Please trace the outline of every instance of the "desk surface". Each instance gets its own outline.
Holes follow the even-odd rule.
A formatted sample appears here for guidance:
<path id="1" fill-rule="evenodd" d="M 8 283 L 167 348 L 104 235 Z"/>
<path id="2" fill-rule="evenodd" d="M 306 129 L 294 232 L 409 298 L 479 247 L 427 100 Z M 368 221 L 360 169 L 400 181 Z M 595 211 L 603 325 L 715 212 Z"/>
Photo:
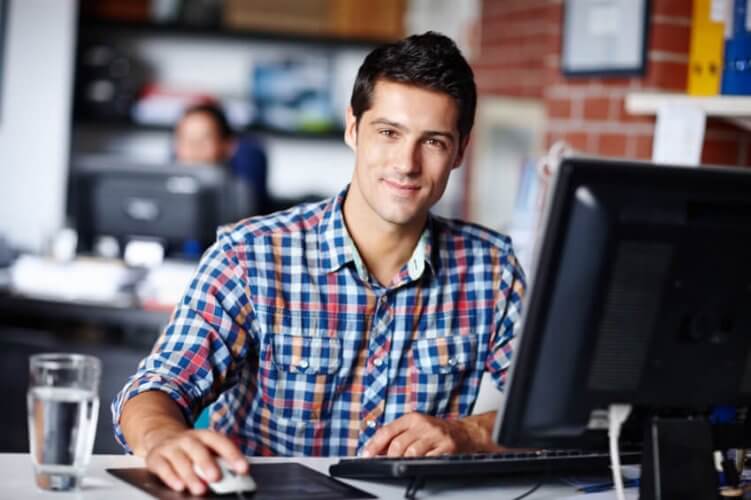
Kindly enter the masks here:
<path id="1" fill-rule="evenodd" d="M 0 454 L 0 489 L 3 498 L 12 498 L 16 500 L 37 499 L 64 500 L 69 499 L 146 500 L 152 497 L 108 474 L 104 469 L 114 467 L 143 467 L 143 461 L 138 457 L 119 455 L 94 455 L 81 492 L 73 493 L 42 492 L 34 485 L 31 461 L 27 454 Z M 418 493 L 417 498 L 433 498 L 461 500 L 476 498 L 512 499 L 528 490 L 533 485 L 527 481 L 497 480 L 486 481 L 481 484 L 473 484 L 469 481 L 457 482 L 434 481 L 427 484 L 425 488 Z M 528 498 L 532 500 L 550 500 L 570 497 L 583 498 L 590 500 L 615 499 L 614 493 L 608 492 L 604 494 L 578 495 L 572 487 L 554 483 L 541 488 Z M 383 483 L 367 481 L 346 481 L 383 499 L 403 499 L 406 483 L 401 481 Z M 295 461 L 327 474 L 329 465 L 337 460 L 334 458 L 258 458 L 252 462 Z"/>
<path id="2" fill-rule="evenodd" d="M 25 318 L 38 321 L 47 318 L 66 321 L 93 323 L 115 326 L 142 328 L 159 332 L 167 323 L 174 307 L 193 276 L 197 262 L 189 262 L 169 260 L 149 270 L 127 267 L 123 262 L 93 258 L 78 258 L 70 262 L 59 262 L 46 258 L 23 254 L 8 270 L 0 270 L 0 318 Z"/>

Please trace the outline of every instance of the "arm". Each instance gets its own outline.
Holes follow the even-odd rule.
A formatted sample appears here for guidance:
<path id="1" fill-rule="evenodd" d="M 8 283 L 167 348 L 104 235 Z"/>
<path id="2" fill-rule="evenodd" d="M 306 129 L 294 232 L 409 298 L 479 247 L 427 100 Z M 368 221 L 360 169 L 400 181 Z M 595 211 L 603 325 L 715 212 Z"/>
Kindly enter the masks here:
<path id="1" fill-rule="evenodd" d="M 178 434 L 190 429 L 176 403 L 164 393 L 157 391 L 150 391 L 139 394 L 125 404 L 122 411 L 120 420 L 122 433 L 136 455 L 144 458 L 152 448 L 166 436 Z"/>
<path id="2" fill-rule="evenodd" d="M 243 274 L 227 238 L 220 235 L 220 240 L 205 255 L 185 297 L 177 307 L 169 324 L 159 339 L 152 353 L 140 363 L 138 370 L 112 404 L 116 438 L 126 447 L 145 458 L 147 467 L 173 489 L 181 491 L 187 488 L 194 494 L 205 493 L 205 485 L 196 475 L 192 465 L 199 466 L 208 480 L 218 479 L 219 471 L 214 460 L 215 455 L 226 458 L 238 473 L 247 472 L 247 463 L 237 446 L 229 438 L 212 431 L 192 430 L 192 420 L 202 408 L 217 398 L 228 384 L 232 384 L 247 357 L 252 354 L 252 336 L 250 325 L 245 320 L 251 317 L 249 297 L 235 293 L 235 288 L 245 289 L 242 279 Z"/>

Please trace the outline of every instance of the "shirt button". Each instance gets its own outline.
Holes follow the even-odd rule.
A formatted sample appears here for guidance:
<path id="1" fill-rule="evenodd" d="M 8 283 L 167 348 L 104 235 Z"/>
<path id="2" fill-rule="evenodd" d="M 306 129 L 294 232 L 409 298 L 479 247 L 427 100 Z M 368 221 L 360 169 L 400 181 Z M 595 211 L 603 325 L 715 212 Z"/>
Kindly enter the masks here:
<path id="1" fill-rule="evenodd" d="M 381 367 L 383 364 L 383 359 L 381 358 L 376 358 L 373 363 L 377 367 Z"/>
<path id="2" fill-rule="evenodd" d="M 454 357 L 450 357 L 448 360 L 448 364 L 452 367 L 456 366 L 457 362 L 457 359 Z"/>
<path id="3" fill-rule="evenodd" d="M 367 427 L 371 429 L 375 429 L 377 425 L 375 421 L 373 420 L 367 420 L 366 423 Z"/>
<path id="4" fill-rule="evenodd" d="M 297 365 L 299 369 L 304 370 L 306 370 L 309 366 L 309 364 L 307 360 L 303 359 L 304 360 L 300 360 Z"/>

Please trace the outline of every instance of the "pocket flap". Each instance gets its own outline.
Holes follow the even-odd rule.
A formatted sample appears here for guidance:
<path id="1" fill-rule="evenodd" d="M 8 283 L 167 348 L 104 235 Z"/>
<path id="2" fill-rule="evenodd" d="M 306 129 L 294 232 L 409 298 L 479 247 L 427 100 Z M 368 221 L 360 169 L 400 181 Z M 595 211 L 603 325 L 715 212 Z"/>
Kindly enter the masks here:
<path id="1" fill-rule="evenodd" d="M 413 346 L 414 358 L 419 372 L 434 374 L 444 374 L 464 371 L 473 366 L 476 357 L 477 337 L 473 335 L 456 335 L 417 340 Z"/>
<path id="2" fill-rule="evenodd" d="M 339 370 L 341 363 L 341 343 L 339 338 L 302 336 L 285 334 L 276 334 L 273 340 L 273 357 L 275 365 L 280 369 L 291 373 L 310 374 L 332 374 Z"/>

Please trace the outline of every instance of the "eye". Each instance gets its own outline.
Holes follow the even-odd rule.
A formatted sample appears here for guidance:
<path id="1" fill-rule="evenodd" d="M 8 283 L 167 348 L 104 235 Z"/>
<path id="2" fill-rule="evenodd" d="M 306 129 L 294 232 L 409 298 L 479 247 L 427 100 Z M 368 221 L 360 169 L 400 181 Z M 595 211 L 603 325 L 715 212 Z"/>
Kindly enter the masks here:
<path id="1" fill-rule="evenodd" d="M 393 138 L 397 136 L 397 132 L 395 130 L 391 129 L 381 129 L 377 132 L 381 135 L 388 138 Z"/>
<path id="2" fill-rule="evenodd" d="M 435 138 L 428 138 L 425 140 L 425 144 L 431 147 L 442 149 L 445 149 L 446 147 L 445 143 Z"/>

